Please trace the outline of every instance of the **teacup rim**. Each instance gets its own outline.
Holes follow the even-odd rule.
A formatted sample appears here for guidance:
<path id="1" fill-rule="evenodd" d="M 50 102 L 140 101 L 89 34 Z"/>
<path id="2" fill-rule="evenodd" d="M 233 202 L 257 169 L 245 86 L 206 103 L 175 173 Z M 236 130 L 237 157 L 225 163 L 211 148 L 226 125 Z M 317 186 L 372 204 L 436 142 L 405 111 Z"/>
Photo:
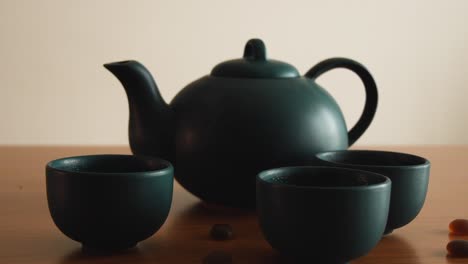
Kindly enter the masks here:
<path id="1" fill-rule="evenodd" d="M 118 154 L 92 154 L 88 155 L 82 155 L 68 156 L 60 158 L 55 159 L 50 161 L 46 164 L 46 169 L 54 171 L 68 174 L 83 175 L 98 175 L 107 176 L 111 175 L 113 176 L 150 177 L 155 177 L 167 175 L 167 173 L 173 171 L 173 166 L 170 162 L 166 160 L 161 158 L 144 155 Z M 156 160 L 166 167 L 160 169 L 154 170 L 135 171 L 129 172 L 106 172 L 84 171 L 80 171 L 68 170 L 55 167 L 53 164 L 62 161 L 70 159 L 83 158 L 91 158 L 94 157 L 135 157 L 139 158 L 146 159 Z"/>
<path id="2" fill-rule="evenodd" d="M 361 150 L 358 149 L 354 150 L 345 150 L 325 151 L 315 154 L 315 157 L 321 161 L 340 166 L 345 166 L 349 168 L 363 169 L 368 168 L 408 168 L 406 169 L 413 168 L 418 168 L 430 166 L 430 161 L 424 157 L 409 153 L 392 151 L 378 150 Z M 319 157 L 326 154 L 335 153 L 360 153 L 358 152 L 365 153 L 363 152 L 372 153 L 395 154 L 405 156 L 407 156 L 425 161 L 419 164 L 409 165 L 372 165 L 360 164 L 346 163 L 327 160 Z"/>
<path id="3" fill-rule="evenodd" d="M 322 166 L 285 166 L 283 167 L 273 168 L 262 171 L 256 175 L 256 180 L 263 184 L 269 185 L 273 187 L 286 188 L 304 189 L 313 190 L 371 190 L 376 189 L 385 188 L 389 185 L 391 186 L 392 182 L 390 178 L 382 174 L 364 170 L 349 168 L 338 167 Z M 369 185 L 343 186 L 303 186 L 299 185 L 289 184 L 274 182 L 269 182 L 263 178 L 267 175 L 278 171 L 287 170 L 292 170 L 295 169 L 299 170 L 304 169 L 319 169 L 334 170 L 354 172 L 364 173 L 364 174 L 376 176 L 384 179 L 384 181 Z"/>

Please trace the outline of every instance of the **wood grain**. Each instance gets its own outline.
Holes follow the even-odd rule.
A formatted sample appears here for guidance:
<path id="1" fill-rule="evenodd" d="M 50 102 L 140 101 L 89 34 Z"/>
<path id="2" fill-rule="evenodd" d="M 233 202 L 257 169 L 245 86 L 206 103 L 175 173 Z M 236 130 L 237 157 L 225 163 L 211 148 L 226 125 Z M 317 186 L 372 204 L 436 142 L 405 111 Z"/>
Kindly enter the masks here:
<path id="1" fill-rule="evenodd" d="M 3 212 L 0 216 L 0 263 L 62 263 L 203 263 L 203 258 L 215 250 L 231 254 L 233 263 L 288 263 L 287 259 L 283 258 L 273 251 L 261 236 L 254 213 L 230 209 L 206 206 L 176 184 L 173 203 L 169 217 L 161 230 L 152 237 L 138 245 L 136 249 L 110 256 L 88 256 L 81 252 L 80 244 L 65 237 L 54 225 L 49 215 L 46 198 L 44 168 L 47 161 L 60 157 L 96 153 L 130 153 L 127 147 L 25 147 L 5 146 L 0 148 L 0 208 Z M 448 223 L 455 218 L 468 218 L 468 146 L 422 146 L 420 147 L 375 147 L 371 149 L 383 149 L 408 152 L 426 157 L 432 164 L 428 196 L 423 210 L 413 222 L 384 238 L 369 254 L 352 263 L 425 263 L 468 263 L 468 259 L 447 258 L 445 247 L 450 239 L 467 237 L 451 237 L 448 233 Z M 216 223 L 228 223 L 233 227 L 235 238 L 229 241 L 212 241 L 209 236 L 210 227 Z"/>

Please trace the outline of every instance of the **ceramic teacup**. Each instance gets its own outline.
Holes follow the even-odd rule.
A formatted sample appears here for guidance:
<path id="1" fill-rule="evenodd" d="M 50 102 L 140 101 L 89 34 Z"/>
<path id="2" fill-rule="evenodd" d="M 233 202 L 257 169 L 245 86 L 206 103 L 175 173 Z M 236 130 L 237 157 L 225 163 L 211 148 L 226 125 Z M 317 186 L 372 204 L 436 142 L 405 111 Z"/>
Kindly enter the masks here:
<path id="1" fill-rule="evenodd" d="M 391 181 L 385 176 L 371 172 L 341 168 L 304 166 L 305 167 L 285 167 L 263 171 L 257 176 L 256 191 L 259 222 L 263 235 L 273 248 L 283 254 L 302 261 L 308 259 L 314 263 L 344 263 L 364 255 L 376 246 L 383 235 L 388 215 L 391 190 Z"/>
<path id="2" fill-rule="evenodd" d="M 402 153 L 384 151 L 362 150 L 346 150 L 320 153 L 315 156 L 319 159 L 321 164 L 329 166 L 342 167 L 364 170 L 382 174 L 390 178 L 392 182 L 392 190 L 389 217 L 385 233 L 391 233 L 394 229 L 399 228 L 411 222 L 418 214 L 422 208 L 427 194 L 430 169 L 430 163 L 427 159 L 414 155 Z"/>
<path id="3" fill-rule="evenodd" d="M 46 176 L 47 196 L 50 213 L 55 224 L 65 235 L 74 240 L 82 243 L 84 249 L 95 251 L 112 251 L 126 249 L 134 246 L 139 242 L 151 236 L 160 228 L 167 218 L 171 206 L 173 187 L 173 166 L 168 162 L 161 159 L 149 157 L 125 155 L 92 155 L 63 158 L 49 162 L 46 167 Z"/>

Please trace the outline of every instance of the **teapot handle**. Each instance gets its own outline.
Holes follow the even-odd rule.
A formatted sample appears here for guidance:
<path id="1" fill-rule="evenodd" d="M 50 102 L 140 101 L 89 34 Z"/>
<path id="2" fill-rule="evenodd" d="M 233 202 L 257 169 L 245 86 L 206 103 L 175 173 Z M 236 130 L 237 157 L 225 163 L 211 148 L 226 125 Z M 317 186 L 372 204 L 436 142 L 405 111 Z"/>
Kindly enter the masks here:
<path id="1" fill-rule="evenodd" d="M 372 121 L 376 111 L 378 98 L 377 86 L 370 72 L 361 64 L 353 60 L 345 58 L 330 58 L 319 63 L 312 67 L 304 76 L 314 80 L 327 71 L 337 68 L 345 68 L 352 71 L 358 75 L 364 84 L 366 93 L 366 99 L 363 111 L 358 121 L 348 133 L 348 145 L 351 146 L 367 129 Z"/>

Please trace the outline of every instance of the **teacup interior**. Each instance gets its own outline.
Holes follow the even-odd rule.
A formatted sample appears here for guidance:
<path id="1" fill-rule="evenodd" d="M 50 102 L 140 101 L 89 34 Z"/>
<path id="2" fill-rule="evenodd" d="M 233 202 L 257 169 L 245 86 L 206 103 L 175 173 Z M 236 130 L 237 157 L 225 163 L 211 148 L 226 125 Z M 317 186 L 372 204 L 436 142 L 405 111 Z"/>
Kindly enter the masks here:
<path id="1" fill-rule="evenodd" d="M 147 157 L 143 157 L 127 155 L 96 155 L 90 156 L 73 157 L 56 160 L 49 164 L 51 167 L 65 171 L 78 172 L 103 173 L 125 173 L 140 172 L 161 170 L 168 167 L 168 164 L 160 160 Z"/>
<path id="2" fill-rule="evenodd" d="M 270 183 L 308 187 L 341 187 L 364 186 L 377 184 L 385 182 L 388 179 L 381 175 L 362 171 L 337 168 L 309 167 L 286 167 L 268 171 L 260 174 L 260 178 L 265 181 Z"/>
<path id="3" fill-rule="evenodd" d="M 374 166 L 412 166 L 424 164 L 428 161 L 423 158 L 413 155 L 402 153 L 379 151 L 338 151 L 336 152 L 331 152 L 321 153 L 317 155 L 318 158 L 325 161 L 341 164 L 353 165 Z"/>

